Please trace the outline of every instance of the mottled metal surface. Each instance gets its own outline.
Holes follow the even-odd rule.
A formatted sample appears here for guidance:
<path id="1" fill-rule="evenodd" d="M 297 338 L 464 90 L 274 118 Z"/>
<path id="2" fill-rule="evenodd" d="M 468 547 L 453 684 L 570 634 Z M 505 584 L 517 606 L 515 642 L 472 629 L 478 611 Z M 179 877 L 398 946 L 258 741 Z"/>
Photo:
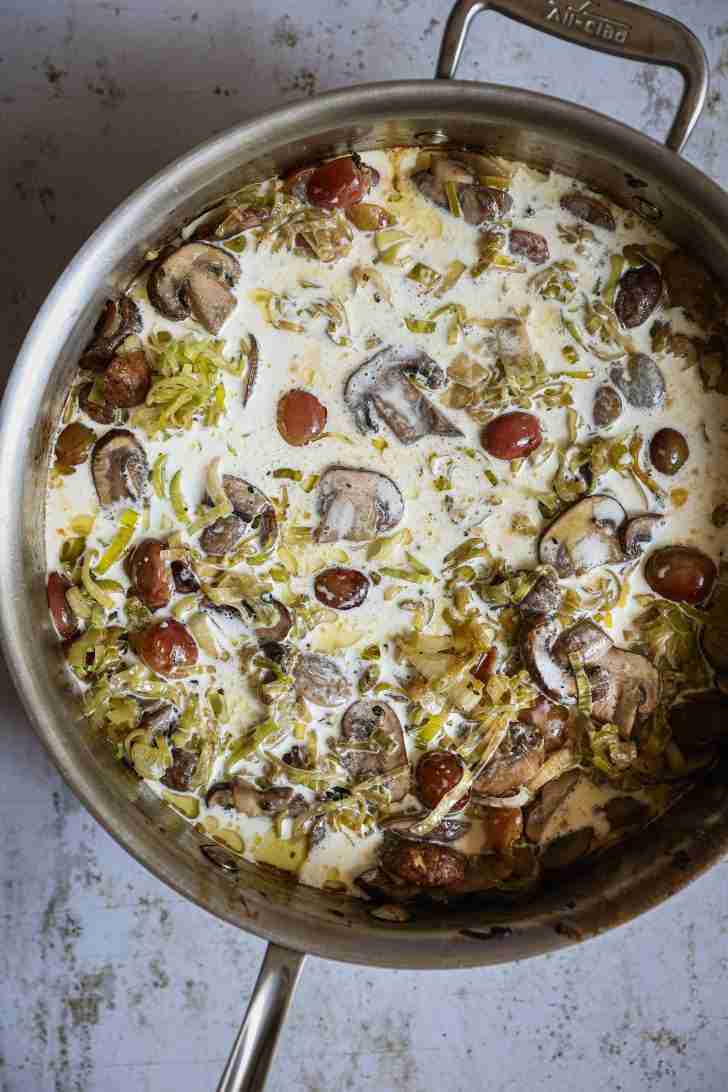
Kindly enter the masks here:
<path id="1" fill-rule="evenodd" d="M 0 259 L 8 362 L 48 286 L 97 221 L 151 172 L 213 131 L 275 103 L 360 80 L 428 75 L 447 8 L 440 3 L 391 0 L 357 10 L 343 0 L 330 0 L 288 17 L 279 2 L 200 10 L 185 6 L 59 4 L 47 9 L 30 5 L 0 11 L 0 90 L 9 186 Z M 725 869 L 722 865 L 672 902 L 623 930 L 581 948 L 520 965 L 444 975 L 372 972 L 316 962 L 304 976 L 272 1078 L 271 1088 L 346 1089 L 520 1088 L 526 1082 L 563 1088 L 719 1090 L 726 1087 L 728 1048 L 724 1043 L 725 971 L 728 952 Z M 0 765 L 3 942 L 0 951 L 0 1087 L 3 1092 L 200 1089 L 214 1087 L 259 962 L 262 946 L 184 903 L 136 866 L 88 817 L 54 775 L 6 686 L 3 761 Z M 614 60 L 579 53 L 488 16 L 475 26 L 460 75 L 543 89 L 596 106 L 658 135 L 670 119 L 678 78 Z M 722 0 L 692 4 L 691 23 L 709 49 L 714 83 L 708 112 L 688 147 L 688 157 L 728 185 L 728 157 L 721 143 L 728 123 L 728 13 Z M 674 0 L 657 6 L 676 16 L 687 14 Z"/>

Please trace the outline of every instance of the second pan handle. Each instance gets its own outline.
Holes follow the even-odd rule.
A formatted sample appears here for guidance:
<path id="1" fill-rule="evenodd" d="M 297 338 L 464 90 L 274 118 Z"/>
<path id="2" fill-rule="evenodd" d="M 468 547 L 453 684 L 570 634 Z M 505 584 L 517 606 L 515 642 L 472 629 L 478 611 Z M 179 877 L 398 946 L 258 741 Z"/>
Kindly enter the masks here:
<path id="1" fill-rule="evenodd" d="M 493 11 L 540 31 L 587 48 L 637 61 L 675 68 L 683 77 L 684 89 L 675 119 L 666 140 L 667 146 L 679 154 L 687 141 L 703 109 L 709 82 L 709 70 L 705 51 L 696 36 L 681 22 L 624 0 L 458 0 L 449 17 L 442 42 L 436 73 L 437 78 L 454 78 L 472 19 L 482 11 Z"/>

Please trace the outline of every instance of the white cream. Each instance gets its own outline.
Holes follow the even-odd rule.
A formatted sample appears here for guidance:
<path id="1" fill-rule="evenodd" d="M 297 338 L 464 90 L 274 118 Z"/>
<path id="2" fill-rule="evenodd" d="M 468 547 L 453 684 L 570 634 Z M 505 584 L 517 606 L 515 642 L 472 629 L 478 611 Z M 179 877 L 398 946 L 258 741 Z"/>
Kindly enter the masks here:
<path id="1" fill-rule="evenodd" d="M 288 487 L 291 524 L 316 526 L 316 491 L 307 494 L 295 483 L 273 479 L 272 471 L 283 466 L 318 475 L 333 464 L 374 469 L 396 481 L 405 499 L 405 515 L 397 530 L 411 529 L 411 552 L 434 573 L 440 573 L 444 556 L 466 537 L 468 527 L 484 514 L 483 533 L 490 550 L 516 567 L 535 564 L 534 540 L 510 529 L 516 513 L 541 523 L 533 492 L 548 491 L 556 465 L 555 454 L 534 470 L 525 464 L 516 476 L 507 463 L 489 460 L 499 484 L 491 486 L 483 475 L 484 459 L 463 453 L 468 448 L 481 452 L 480 427 L 463 411 L 443 406 L 443 412 L 462 430 L 463 438 L 427 437 L 405 448 L 383 424 L 378 435 L 388 443 L 382 452 L 357 431 L 342 398 L 344 380 L 376 350 L 364 347 L 372 334 L 382 343 L 427 351 L 444 369 L 463 351 L 477 359 L 478 335 L 448 345 L 449 315 L 439 317 L 435 334 L 413 335 L 401 321 L 406 314 L 424 318 L 442 303 L 458 302 L 470 316 L 491 319 L 528 314 L 529 339 L 551 373 L 569 368 L 561 352 L 570 342 L 560 324 L 562 305 L 529 291 L 529 280 L 541 267 L 529 266 L 526 274 L 487 272 L 475 281 L 466 273 L 442 301 L 427 295 L 397 267 L 376 265 L 391 293 L 391 304 L 380 298 L 373 283 L 354 291 L 352 269 L 372 265 L 376 255 L 372 236 L 356 232 L 350 255 L 329 266 L 250 243 L 240 258 L 242 275 L 235 291 L 238 304 L 222 333 L 231 356 L 243 337 L 252 333 L 258 339 L 260 360 L 257 382 L 248 406 L 242 407 L 239 380 L 226 375 L 227 413 L 216 428 L 197 425 L 164 441 L 141 438 L 151 465 L 161 452 L 167 453 L 167 479 L 180 468 L 188 507 L 193 512 L 203 499 L 207 466 L 218 455 L 222 472 L 240 476 L 271 496 Z M 711 525 L 710 512 L 726 496 L 723 476 L 728 440 L 723 421 L 723 400 L 704 393 L 697 369 L 668 354 L 659 358 L 669 392 L 664 407 L 646 415 L 628 408 L 612 431 L 620 436 L 639 426 L 646 438 L 664 425 L 679 428 L 688 439 L 691 457 L 675 477 L 660 481 L 669 494 L 676 489 L 688 491 L 681 508 L 668 498 L 664 523 L 656 530 L 655 544 L 693 544 L 718 559 L 727 534 Z M 651 226 L 617 211 L 617 233 L 594 230 L 595 240 L 581 256 L 559 238 L 556 224 L 574 221 L 559 208 L 559 197 L 573 186 L 570 179 L 518 169 L 511 185 L 513 224 L 547 236 L 551 263 L 566 258 L 577 262 L 575 303 L 609 274 L 609 255 L 629 243 L 665 242 Z M 409 616 L 397 603 L 417 597 L 418 585 L 407 585 L 396 599 L 384 599 L 387 580 L 371 589 L 362 607 L 316 629 L 303 643 L 303 648 L 332 651 L 352 680 L 361 672 L 360 650 L 374 642 L 383 646 L 382 679 L 395 682 L 399 669 L 391 657 L 393 635 L 408 627 Z M 411 190 L 400 201 L 387 204 L 413 237 L 406 251 L 409 266 L 415 259 L 443 272 L 455 257 L 469 265 L 478 259 L 478 231 L 435 207 Z M 87 463 L 49 491 L 45 513 L 48 570 L 57 568 L 59 550 L 74 515 L 93 512 L 97 517 L 88 544 L 103 550 L 114 533 L 117 515 L 100 511 Z M 307 320 L 304 334 L 272 328 L 251 296 L 256 288 L 290 296 L 298 307 L 335 296 L 345 304 L 351 327 L 352 347 L 341 348 L 326 336 L 326 318 Z M 293 386 L 309 389 L 327 406 L 330 437 L 302 448 L 287 446 L 275 427 L 277 400 Z M 313 850 L 299 873 L 303 881 L 321 885 L 335 867 L 345 885 L 372 862 L 380 836 L 356 840 L 337 833 Z M 233 639 L 220 640 L 230 654 L 226 662 L 200 655 L 207 679 L 225 690 L 232 715 L 226 731 L 238 736 L 260 720 L 265 711 L 242 680 Z M 344 542 L 329 546 L 305 546 L 297 554 L 303 574 L 291 580 L 291 591 L 311 595 L 313 572 L 348 555 L 350 565 L 366 567 L 366 547 Z M 577 369 L 592 368 L 594 379 L 574 382 L 573 394 L 580 421 L 579 440 L 591 433 L 591 405 L 596 387 L 608 378 L 609 367 L 580 349 Z M 370 153 L 365 158 L 381 175 L 380 187 L 369 199 L 386 204 L 394 165 L 405 177 L 414 166 L 416 152 Z M 466 517 L 459 526 L 446 513 L 446 495 L 435 491 L 430 460 L 435 456 L 455 460 L 453 506 Z M 176 337 L 204 334 L 194 321 L 168 322 L 152 309 L 142 291 L 134 293 L 144 315 L 144 334 L 166 329 Z M 600 481 L 600 491 L 611 491 L 631 514 L 644 510 L 644 500 L 631 481 L 611 472 Z M 212 809 L 220 824 L 240 830 L 249 857 L 255 858 L 256 840 L 269 828 L 266 820 L 249 820 Z M 151 498 L 149 526 L 136 537 L 163 536 L 177 525 L 169 502 Z M 535 407 L 546 439 L 561 442 L 567 434 L 565 410 Z M 337 732 L 341 712 L 310 708 L 322 743 Z M 613 616 L 612 637 L 621 640 L 637 608 L 634 598 Z M 650 352 L 649 321 L 630 333 L 638 351 Z M 696 332 L 680 311 L 668 313 L 675 332 Z M 629 582 L 633 594 L 648 590 L 639 567 Z M 344 534 L 351 515 L 342 504 L 335 521 Z M 105 574 L 126 583 L 121 564 Z M 388 565 L 406 565 L 402 551 Z M 244 764 L 243 771 L 254 775 L 256 764 Z M 276 748 L 279 755 L 292 745 L 290 740 Z M 317 288 L 302 287 L 301 281 L 315 281 Z M 406 725 L 406 706 L 397 709 Z"/>

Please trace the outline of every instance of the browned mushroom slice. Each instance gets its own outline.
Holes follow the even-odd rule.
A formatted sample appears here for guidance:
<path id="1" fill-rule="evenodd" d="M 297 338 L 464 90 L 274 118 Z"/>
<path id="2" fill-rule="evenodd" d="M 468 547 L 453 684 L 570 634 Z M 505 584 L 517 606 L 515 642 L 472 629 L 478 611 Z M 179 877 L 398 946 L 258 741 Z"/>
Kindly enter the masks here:
<path id="1" fill-rule="evenodd" d="M 350 683 L 333 659 L 318 653 L 304 653 L 298 659 L 294 668 L 295 687 L 298 694 L 313 704 L 324 707 L 334 707 L 342 704 L 349 699 L 351 692 Z"/>
<path id="2" fill-rule="evenodd" d="M 493 362 L 500 361 L 504 364 L 513 363 L 529 358 L 533 352 L 526 320 L 519 318 L 501 318 L 488 321 L 487 325 L 482 328 L 482 345 L 484 354 L 491 355 Z"/>
<path id="3" fill-rule="evenodd" d="M 423 810 L 414 813 L 398 814 L 381 820 L 380 827 L 387 832 L 402 838 L 445 843 L 455 842 L 466 834 L 471 829 L 472 823 L 459 818 L 446 817 L 431 831 L 426 834 L 415 835 L 412 831 L 413 826 L 425 819 L 429 813 Z"/>
<path id="4" fill-rule="evenodd" d="M 277 522 L 274 509 L 269 499 L 251 483 L 232 475 L 223 475 L 223 488 L 233 507 L 232 514 L 222 517 L 206 528 L 201 534 L 200 543 L 205 553 L 211 556 L 222 556 L 235 548 L 251 523 L 257 521 L 261 549 L 266 549 L 273 541 L 277 533 Z"/>
<path id="5" fill-rule="evenodd" d="M 388 783 L 393 803 L 400 800 L 409 792 L 410 772 L 402 727 L 395 711 L 387 704 L 381 701 L 361 700 L 349 707 L 343 717 L 341 729 L 343 741 L 365 749 L 342 751 L 341 761 L 352 777 L 359 781 L 371 776 L 397 771 Z"/>
<path id="6" fill-rule="evenodd" d="M 562 596 L 556 573 L 551 569 L 539 575 L 532 587 L 518 604 L 520 611 L 524 613 L 553 614 L 559 610 Z"/>
<path id="7" fill-rule="evenodd" d="M 80 364 L 82 368 L 94 371 L 103 371 L 123 341 L 132 334 L 139 333 L 142 329 L 142 317 L 136 304 L 130 297 L 122 296 L 115 300 L 108 300 L 104 310 L 95 328 L 94 336 L 81 358 Z"/>
<path id="8" fill-rule="evenodd" d="M 559 836 L 546 845 L 541 856 L 541 861 L 544 868 L 548 870 L 555 870 L 567 868 L 586 855 L 591 847 L 594 835 L 594 827 L 586 826 Z"/>
<path id="9" fill-rule="evenodd" d="M 596 664 L 601 665 L 612 648 L 613 643 L 609 635 L 588 620 L 582 620 L 566 630 L 561 631 L 558 619 L 544 615 L 536 615 L 526 619 L 521 627 L 520 646 L 523 661 L 536 686 L 553 701 L 563 704 L 574 704 L 576 700 L 576 684 L 568 656 L 578 653 L 587 667 L 587 673 L 591 680 Z M 601 696 L 605 686 L 605 680 L 594 682 L 593 695 Z"/>
<path id="10" fill-rule="evenodd" d="M 569 668 L 571 655 L 579 655 L 584 664 L 592 664 L 602 661 L 613 646 L 612 638 L 602 629 L 594 623 L 587 619 L 582 619 L 563 631 L 556 639 L 551 648 L 552 658 L 560 665 L 565 668 Z"/>
<path id="11" fill-rule="evenodd" d="M 165 786 L 175 791 L 184 792 L 190 789 L 191 781 L 197 767 L 199 757 L 194 751 L 173 747 L 171 752 L 173 760 L 172 765 L 168 767 L 160 781 Z"/>
<path id="12" fill-rule="evenodd" d="M 395 346 L 387 346 L 359 366 L 348 378 L 344 391 L 344 399 L 353 416 L 358 430 L 364 435 L 378 431 L 377 416 L 382 418 L 402 443 L 409 445 L 427 435 L 461 436 L 462 432 L 443 415 L 410 379 L 416 379 L 430 390 L 442 389 L 447 381 L 444 371 L 426 353 Z"/>
<path id="13" fill-rule="evenodd" d="M 658 525 L 665 519 L 662 515 L 651 513 L 643 513 L 627 520 L 622 527 L 620 534 L 623 549 L 626 557 L 632 559 L 640 557 L 646 546 L 651 543 L 653 533 Z"/>
<path id="14" fill-rule="evenodd" d="M 573 674 L 570 668 L 565 668 L 555 660 L 552 654 L 552 646 L 560 635 L 561 630 L 558 620 L 553 616 L 535 615 L 526 619 L 520 630 L 520 651 L 525 666 L 538 689 L 553 701 L 563 704 L 574 704 L 576 700 L 576 686 Z"/>
<path id="15" fill-rule="evenodd" d="M 636 720 L 642 720 L 654 712 L 658 705 L 660 693 L 660 681 L 659 674 L 651 662 L 643 655 L 613 647 L 600 662 L 600 668 L 607 674 L 609 683 L 606 694 L 602 697 L 598 695 L 592 706 L 592 717 L 597 723 L 615 723 L 623 736 L 630 736 Z"/>
<path id="16" fill-rule="evenodd" d="M 545 697 L 539 697 L 531 707 L 520 712 L 518 720 L 523 723 L 532 725 L 540 731 L 544 739 L 545 751 L 547 755 L 561 748 L 566 742 L 568 737 L 569 713 L 567 709 L 555 704 Z"/>
<path id="17" fill-rule="evenodd" d="M 545 753 L 543 736 L 537 729 L 531 726 L 519 723 L 511 725 L 504 739 L 486 768 L 474 783 L 473 787 L 475 803 L 478 796 L 501 797 L 515 793 L 538 773 L 544 761 Z"/>
<path id="18" fill-rule="evenodd" d="M 435 159 L 430 169 L 412 174 L 412 181 L 423 196 L 439 207 L 450 211 L 450 203 L 448 199 L 447 184 L 453 183 L 464 221 L 475 226 L 500 218 L 509 212 L 513 203 L 509 194 L 504 190 L 477 184 L 474 180 L 472 173 L 455 161 L 447 159 Z"/>
<path id="19" fill-rule="evenodd" d="M 194 241 L 210 241 L 215 242 L 228 240 L 248 230 L 259 226 L 267 221 L 271 214 L 271 208 L 265 205 L 237 207 L 228 205 L 224 205 L 215 209 L 207 215 L 194 231 L 191 237 Z"/>
<path id="20" fill-rule="evenodd" d="M 579 770 L 571 770 L 548 782 L 542 789 L 539 800 L 529 811 L 525 832 L 528 839 L 533 842 L 546 842 L 564 832 L 564 817 L 562 805 L 566 802 L 580 779 Z"/>
<path id="21" fill-rule="evenodd" d="M 249 817 L 260 817 L 277 814 L 287 808 L 294 795 L 293 787 L 275 787 L 265 790 L 261 790 L 240 778 L 235 778 L 231 781 L 218 783 L 212 786 L 205 797 L 208 808 L 218 806 L 228 810 L 234 810 Z"/>
<path id="22" fill-rule="evenodd" d="M 381 868 L 370 868 L 356 878 L 355 883 L 368 895 L 373 898 L 383 898 L 402 901 L 414 899 L 421 894 L 421 888 L 390 875 Z"/>
<path id="23" fill-rule="evenodd" d="M 148 710 L 139 721 L 139 728 L 157 734 L 166 734 L 175 726 L 179 718 L 179 710 L 173 705 L 165 703 Z"/>
<path id="24" fill-rule="evenodd" d="M 569 212 L 576 218 L 609 231 L 614 231 L 616 227 L 613 215 L 610 210 L 604 203 L 589 195 L 582 192 L 575 191 L 561 196 L 560 205 L 564 210 Z"/>
<path id="25" fill-rule="evenodd" d="M 423 841 L 393 839 L 385 846 L 381 858 L 381 866 L 388 875 L 421 888 L 449 887 L 462 881 L 466 872 L 467 859 L 465 855 L 447 846 Z"/>
<path id="26" fill-rule="evenodd" d="M 322 519 L 317 532 L 318 542 L 332 542 L 343 540 L 358 542 L 367 541 L 394 528 L 400 521 L 404 513 L 404 500 L 398 487 L 390 478 L 375 471 L 357 469 L 335 466 L 324 472 L 318 486 L 318 509 Z"/>
<path id="27" fill-rule="evenodd" d="M 183 320 L 192 314 L 209 333 L 217 334 L 233 310 L 237 301 L 229 288 L 236 284 L 240 276 L 240 267 L 236 258 L 220 248 L 204 243 L 188 243 L 159 259 L 150 275 L 147 287 L 150 301 L 159 312 L 170 319 Z"/>
<path id="28" fill-rule="evenodd" d="M 245 375 L 243 380 L 242 399 L 242 405 L 246 407 L 252 395 L 257 378 L 259 361 L 259 352 L 257 340 L 253 334 L 249 332 L 248 337 L 250 344 L 250 349 L 247 358 Z"/>
<path id="29" fill-rule="evenodd" d="M 624 560 L 618 532 L 626 517 L 626 511 L 615 498 L 600 493 L 578 501 L 557 518 L 542 534 L 539 545 L 539 558 L 542 563 L 552 565 L 560 577 L 579 576 L 596 567 Z"/>
<path id="30" fill-rule="evenodd" d="M 512 864 L 495 853 L 486 853 L 467 857 L 465 872 L 461 880 L 448 885 L 448 894 L 463 895 L 475 894 L 493 889 L 512 874 Z"/>
<path id="31" fill-rule="evenodd" d="M 664 403 L 666 395 L 666 383 L 660 367 L 644 352 L 629 355 L 626 364 L 620 363 L 611 367 L 610 380 L 619 390 L 629 405 L 636 409 L 649 410 L 659 408 Z"/>
<path id="32" fill-rule="evenodd" d="M 290 610 L 277 599 L 271 598 L 268 604 L 278 617 L 268 625 L 258 626 L 255 631 L 257 639 L 262 642 L 281 642 L 285 640 L 293 625 L 293 616 Z"/>
<path id="33" fill-rule="evenodd" d="M 91 471 L 101 506 L 110 506 L 120 501 L 136 502 L 143 498 L 146 492 L 149 473 L 149 469 L 145 451 L 130 431 L 121 429 L 113 429 L 102 436 L 94 446 L 91 459 Z"/>
<path id="34" fill-rule="evenodd" d="M 670 307 L 683 307 L 689 316 L 700 322 L 712 318 L 716 296 L 716 286 L 712 276 L 705 266 L 687 254 L 677 250 L 670 253 L 662 264 L 662 273 L 667 289 Z"/>

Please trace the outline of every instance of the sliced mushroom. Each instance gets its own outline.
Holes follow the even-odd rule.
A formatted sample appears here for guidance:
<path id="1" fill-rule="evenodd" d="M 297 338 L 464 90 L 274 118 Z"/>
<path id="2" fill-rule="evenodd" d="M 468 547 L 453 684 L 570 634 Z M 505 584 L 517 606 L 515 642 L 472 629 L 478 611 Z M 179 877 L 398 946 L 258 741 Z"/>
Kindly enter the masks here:
<path id="1" fill-rule="evenodd" d="M 582 619 L 561 633 L 551 646 L 551 654 L 554 660 L 564 668 L 569 668 L 571 655 L 579 654 L 584 664 L 593 664 L 603 660 L 613 646 L 613 640 L 607 633 L 594 623 L 587 619 Z"/>
<path id="2" fill-rule="evenodd" d="M 604 812 L 612 830 L 623 829 L 633 826 L 644 825 L 650 817 L 650 809 L 648 805 L 641 801 L 630 796 L 616 796 L 607 801 L 604 807 Z"/>
<path id="3" fill-rule="evenodd" d="M 543 788 L 538 802 L 530 809 L 526 824 L 526 835 L 529 840 L 537 843 L 546 842 L 564 831 L 564 815 L 559 810 L 574 790 L 580 779 L 579 770 L 570 770 L 547 783 Z"/>
<path id="4" fill-rule="evenodd" d="M 257 639 L 262 642 L 284 642 L 292 627 L 294 619 L 290 610 L 277 599 L 271 598 L 269 604 L 278 614 L 277 620 L 268 626 L 258 626 L 255 631 Z"/>
<path id="5" fill-rule="evenodd" d="M 520 648 L 523 661 L 536 686 L 551 700 L 563 704 L 574 704 L 576 699 L 576 686 L 573 674 L 570 668 L 565 668 L 555 660 L 552 654 L 552 646 L 560 635 L 560 625 L 556 617 L 544 615 L 535 615 L 526 619 L 520 630 Z"/>
<path id="6" fill-rule="evenodd" d="M 485 222 L 497 219 L 507 214 L 511 209 L 513 202 L 509 194 L 504 190 L 477 184 L 473 179 L 473 175 L 461 165 L 452 160 L 436 159 L 429 170 L 421 171 L 412 175 L 412 181 L 423 196 L 441 208 L 451 210 L 445 183 L 454 183 L 463 218 L 466 223 L 477 226 Z"/>
<path id="7" fill-rule="evenodd" d="M 579 191 L 573 191 L 561 197 L 560 204 L 564 210 L 569 212 L 576 218 L 609 231 L 614 231 L 616 227 L 614 217 L 606 204 L 587 194 Z"/>
<path id="8" fill-rule="evenodd" d="M 385 845 L 381 858 L 381 867 L 389 875 L 420 888 L 447 888 L 462 881 L 466 872 L 467 859 L 465 855 L 449 847 L 432 842 L 398 839 L 392 839 Z"/>
<path id="9" fill-rule="evenodd" d="M 518 719 L 523 723 L 532 725 L 540 731 L 544 739 L 545 751 L 547 755 L 564 746 L 568 737 L 569 711 L 555 704 L 545 697 L 539 697 L 531 707 L 520 712 Z"/>
<path id="10" fill-rule="evenodd" d="M 236 284 L 240 276 L 240 267 L 236 257 L 222 249 L 199 241 L 184 245 L 161 258 L 152 270 L 147 285 L 149 298 L 155 308 L 168 319 L 183 320 L 192 314 L 209 333 L 217 334 L 234 309 L 237 300 L 229 288 Z"/>
<path id="11" fill-rule="evenodd" d="M 512 864 L 495 853 L 487 853 L 467 857 L 465 872 L 461 880 L 448 885 L 448 893 L 454 895 L 464 895 L 475 894 L 497 888 L 500 883 L 512 874 Z"/>
<path id="12" fill-rule="evenodd" d="M 157 734 L 166 734 L 175 726 L 179 718 L 179 711 L 173 704 L 164 703 L 148 710 L 139 721 L 139 728 Z"/>
<path id="13" fill-rule="evenodd" d="M 574 704 L 576 700 L 576 684 L 568 658 L 570 653 L 579 652 L 589 669 L 589 675 L 594 664 L 600 664 L 613 645 L 611 639 L 603 630 L 587 620 L 582 620 L 563 632 L 556 618 L 543 615 L 527 617 L 521 628 L 520 639 L 521 654 L 525 665 L 537 687 L 553 701 L 563 704 Z"/>
<path id="14" fill-rule="evenodd" d="M 343 540 L 358 542 L 368 541 L 393 528 L 400 522 L 404 513 L 404 500 L 396 484 L 388 477 L 374 471 L 334 466 L 323 473 L 318 486 L 318 509 L 322 519 L 316 535 L 319 542 L 332 542 Z"/>
<path id="15" fill-rule="evenodd" d="M 608 678 L 607 693 L 601 697 L 597 695 L 592 706 L 592 718 L 599 723 L 613 723 L 617 725 L 622 736 L 629 737 L 637 720 L 642 720 L 654 712 L 658 705 L 660 693 L 660 681 L 659 674 L 654 666 L 645 656 L 613 647 L 600 662 L 599 666 Z"/>
<path id="16" fill-rule="evenodd" d="M 384 775 L 392 771 L 399 771 L 388 781 L 392 802 L 398 802 L 408 793 L 410 785 L 410 770 L 402 727 L 395 711 L 385 702 L 373 700 L 360 700 L 350 706 L 343 716 L 341 728 L 342 739 L 355 745 L 371 745 L 371 749 L 342 751 L 341 762 L 357 781 L 376 775 Z"/>
<path id="17" fill-rule="evenodd" d="M 356 878 L 355 882 L 368 896 L 375 898 L 383 898 L 401 901 L 414 899 L 421 894 L 421 888 L 417 886 L 390 875 L 382 869 L 374 867 L 367 870 Z"/>
<path id="18" fill-rule="evenodd" d="M 649 410 L 659 408 L 664 402 L 666 394 L 666 384 L 661 369 L 650 357 L 643 353 L 631 354 L 626 363 L 613 366 L 610 372 L 610 380 L 621 392 L 628 404 L 636 409 Z"/>
<path id="19" fill-rule="evenodd" d="M 206 554 L 213 556 L 221 556 L 231 551 L 239 542 L 249 525 L 258 520 L 259 541 L 261 549 L 266 549 L 274 539 L 277 533 L 277 522 L 274 509 L 269 499 L 256 487 L 243 479 L 230 475 L 223 475 L 222 481 L 224 490 L 233 507 L 232 514 L 219 519 L 203 530 L 199 541 Z M 212 503 L 208 496 L 205 502 Z"/>
<path id="20" fill-rule="evenodd" d="M 263 224 L 270 218 L 271 208 L 265 205 L 239 207 L 224 205 L 213 210 L 205 218 L 192 233 L 191 239 L 195 241 L 208 241 L 217 242 L 231 239 L 245 231 Z"/>
<path id="21" fill-rule="evenodd" d="M 578 501 L 557 518 L 543 533 L 539 545 L 539 558 L 542 563 L 552 565 L 560 577 L 579 576 L 599 566 L 624 560 L 618 532 L 626 517 L 626 511 L 615 498 L 602 494 L 597 494 Z"/>
<path id="22" fill-rule="evenodd" d="M 104 370 L 123 341 L 132 334 L 139 333 L 142 329 L 142 316 L 134 300 L 127 296 L 122 296 L 115 300 L 108 300 L 104 310 L 95 328 L 94 336 L 80 359 L 80 368 L 100 372 Z"/>
<path id="23" fill-rule="evenodd" d="M 376 416 L 381 417 L 402 443 L 409 445 L 427 435 L 461 436 L 462 432 L 445 417 L 410 379 L 416 379 L 430 390 L 442 389 L 447 381 L 444 371 L 426 353 L 395 346 L 387 346 L 359 366 L 348 378 L 344 391 L 344 399 L 353 416 L 358 430 L 364 435 L 378 431 Z"/>
<path id="24" fill-rule="evenodd" d="M 242 397 L 242 406 L 247 406 L 253 392 L 257 378 L 259 361 L 259 352 L 257 340 L 253 334 L 249 332 L 248 339 L 250 343 L 250 347 L 247 358 L 245 375 L 243 380 Z"/>
<path id="25" fill-rule="evenodd" d="M 491 356 L 494 362 L 500 361 L 505 364 L 529 358 L 533 352 L 526 320 L 521 318 L 502 318 L 489 320 L 487 326 L 482 327 L 482 349 L 483 353 Z"/>
<path id="26" fill-rule="evenodd" d="M 520 611 L 524 613 L 553 614 L 560 609 L 562 595 L 557 576 L 553 569 L 540 574 L 531 588 L 518 604 Z"/>
<path id="27" fill-rule="evenodd" d="M 173 747 L 171 752 L 173 760 L 172 764 L 160 779 L 161 783 L 174 791 L 183 792 L 188 791 L 200 757 L 195 752 L 186 749 Z"/>
<path id="28" fill-rule="evenodd" d="M 652 535 L 659 524 L 663 522 L 664 517 L 658 514 L 650 513 L 643 513 L 627 520 L 621 529 L 620 536 L 624 553 L 627 558 L 632 559 L 640 557 L 644 550 L 652 541 Z"/>
<path id="29" fill-rule="evenodd" d="M 342 704 L 350 698 L 351 686 L 346 677 L 333 659 L 318 653 L 304 653 L 299 657 L 294 669 L 295 688 L 298 694 L 313 704 L 324 707 L 334 707 Z"/>
<path id="30" fill-rule="evenodd" d="M 219 806 L 227 810 L 234 810 L 249 817 L 260 817 L 274 815 L 286 809 L 295 795 L 292 787 L 273 787 L 266 790 L 261 790 L 240 778 L 235 778 L 231 781 L 219 783 L 212 786 L 206 796 L 207 807 Z"/>
<path id="31" fill-rule="evenodd" d="M 544 762 L 545 752 L 543 736 L 535 727 L 518 723 L 511 725 L 506 736 L 490 762 L 474 783 L 473 787 L 475 803 L 478 796 L 499 797 L 513 794 L 537 774 Z"/>
<path id="32" fill-rule="evenodd" d="M 677 250 L 670 253 L 662 264 L 662 273 L 667 289 L 670 307 L 683 307 L 688 315 L 699 322 L 704 322 L 712 318 L 716 300 L 716 285 L 712 276 L 705 266 L 688 254 Z"/>
<path id="33" fill-rule="evenodd" d="M 142 499 L 146 492 L 149 473 L 149 467 L 144 449 L 130 431 L 122 429 L 113 429 L 102 436 L 94 446 L 91 459 L 91 469 L 96 490 L 102 507 L 110 506 L 120 501 L 136 502 Z"/>
<path id="34" fill-rule="evenodd" d="M 417 835 L 412 833 L 412 827 L 429 815 L 427 811 L 419 811 L 415 813 L 398 814 L 384 819 L 380 822 L 380 827 L 387 832 L 399 837 L 425 841 L 439 842 L 445 844 L 454 842 L 468 833 L 473 824 L 460 818 L 446 817 L 429 833 Z"/>

